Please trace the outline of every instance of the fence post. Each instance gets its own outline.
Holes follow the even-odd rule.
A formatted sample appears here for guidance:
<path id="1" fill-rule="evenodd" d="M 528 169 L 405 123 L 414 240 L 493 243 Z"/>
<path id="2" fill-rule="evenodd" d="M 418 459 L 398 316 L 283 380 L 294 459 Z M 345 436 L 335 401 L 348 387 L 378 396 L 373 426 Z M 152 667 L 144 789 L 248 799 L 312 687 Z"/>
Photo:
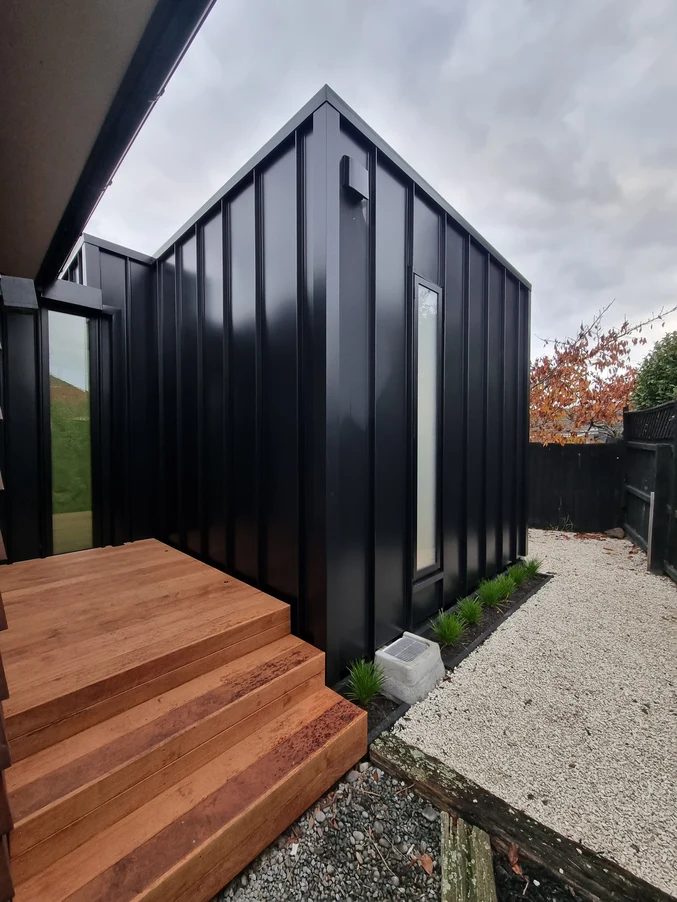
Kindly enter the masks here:
<path id="1" fill-rule="evenodd" d="M 655 476 L 654 489 L 651 493 L 651 503 L 649 515 L 647 554 L 647 569 L 654 573 L 663 573 L 663 564 L 666 554 L 668 530 L 668 508 L 670 497 L 670 474 L 672 455 L 672 446 L 665 444 L 657 444 L 655 452 Z"/>

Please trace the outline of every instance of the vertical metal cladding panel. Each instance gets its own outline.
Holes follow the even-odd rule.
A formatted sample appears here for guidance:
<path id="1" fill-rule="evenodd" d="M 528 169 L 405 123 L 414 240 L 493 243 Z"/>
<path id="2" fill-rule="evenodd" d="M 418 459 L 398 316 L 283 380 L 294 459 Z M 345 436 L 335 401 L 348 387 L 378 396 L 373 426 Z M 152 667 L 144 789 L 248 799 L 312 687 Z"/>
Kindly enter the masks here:
<path id="1" fill-rule="evenodd" d="M 502 569 L 502 530 L 501 526 L 503 465 L 503 280 L 504 269 L 490 258 L 489 273 L 487 320 L 487 341 L 486 456 L 486 575 L 490 577 Z"/>
<path id="2" fill-rule="evenodd" d="M 114 320 L 112 339 L 113 356 L 112 363 L 112 432 L 116 451 L 113 455 L 112 463 L 113 531 L 113 544 L 120 544 L 132 540 L 130 489 L 130 461 L 129 398 L 128 369 L 129 359 L 128 334 L 128 260 L 118 254 L 104 253 L 101 257 L 101 285 L 104 305 L 121 310 Z"/>
<path id="3" fill-rule="evenodd" d="M 408 302 L 407 255 L 407 185 L 380 164 L 376 169 L 375 260 L 375 318 L 374 483 L 374 518 L 375 536 L 374 559 L 374 636 L 376 648 L 395 637 L 408 627 L 407 601 L 410 591 L 409 544 L 404 526 L 408 521 L 407 495 L 408 467 L 408 449 L 411 426 L 407 418 L 407 316 Z"/>
<path id="4" fill-rule="evenodd" d="M 517 406 L 519 390 L 520 367 L 518 354 L 519 350 L 519 322 L 518 283 L 510 274 L 506 274 L 504 318 L 504 420 L 503 443 L 503 563 L 516 559 L 517 553 L 517 533 L 516 504 L 518 484 L 517 463 Z"/>
<path id="5" fill-rule="evenodd" d="M 438 317 L 444 317 L 443 309 L 445 301 L 442 274 L 444 260 L 440 256 L 440 213 L 437 207 L 433 207 L 415 191 L 414 195 L 413 238 L 413 273 L 441 286 L 442 292 L 438 309 Z M 424 622 L 439 609 L 439 587 L 429 586 L 422 590 L 418 589 L 412 593 L 412 621 L 415 626 Z M 444 512 L 439 509 L 441 497 L 440 490 L 442 482 L 441 467 L 438 462 L 438 480 L 436 497 L 438 522 L 443 524 Z M 411 296 L 409 301 L 414 320 L 417 316 L 417 298 Z M 415 499 L 416 483 L 415 473 L 412 469 L 410 477 L 412 481 L 411 497 Z M 414 509 L 412 544 L 415 549 L 416 538 L 415 504 Z M 442 435 L 438 432 L 438 443 L 442 441 Z M 438 360 L 438 365 L 443 368 L 443 360 Z M 416 393 L 415 381 L 411 390 Z M 412 571 L 414 566 L 413 559 L 411 563 Z M 443 546 L 439 553 L 443 554 Z"/>
<path id="6" fill-rule="evenodd" d="M 327 189 L 327 132 L 329 120 L 338 115 L 325 104 L 313 113 L 312 128 L 303 136 L 304 182 L 304 214 L 302 223 L 304 239 L 303 267 L 305 271 L 301 340 L 302 363 L 301 405 L 303 421 L 302 471 L 304 479 L 304 533 L 301 540 L 302 574 L 303 586 L 300 601 L 300 634 L 322 649 L 326 648 L 327 626 L 327 503 L 326 484 L 327 330 L 327 280 L 329 219 L 328 215 L 329 197 Z M 331 196 L 334 204 L 338 206 L 338 193 Z M 333 229 L 338 229 L 338 223 L 332 220 Z"/>
<path id="7" fill-rule="evenodd" d="M 189 552 L 197 555 L 201 554 L 200 493 L 200 452 L 199 381 L 199 331 L 197 277 L 197 239 L 194 235 L 181 245 L 178 257 L 180 262 L 179 279 L 180 364 L 179 407 L 180 437 L 179 460 L 179 517 L 181 544 Z"/>
<path id="8" fill-rule="evenodd" d="M 291 145 L 261 173 L 262 210 L 262 258 L 263 286 L 261 310 L 261 396 L 262 400 L 260 498 L 261 528 L 261 585 L 296 605 L 298 591 L 298 539 L 299 523 L 298 444 L 297 245 L 297 166 L 295 145 Z"/>
<path id="9" fill-rule="evenodd" d="M 222 213 L 219 207 L 217 213 L 202 226 L 202 250 L 201 273 L 203 300 L 202 353 L 203 429 L 203 527 L 206 535 L 204 553 L 209 560 L 221 566 L 226 566 L 226 479 L 228 457 L 225 440 L 226 395 L 227 389 L 225 366 L 226 324 L 224 318 L 224 277 Z"/>
<path id="10" fill-rule="evenodd" d="M 530 291 L 520 283 L 519 288 L 519 380 L 518 413 L 516 421 L 517 433 L 517 508 L 518 554 L 523 555 L 527 553 L 527 520 L 528 478 L 527 463 L 529 428 L 529 384 L 530 362 Z"/>
<path id="11" fill-rule="evenodd" d="M 369 152 L 352 134 L 342 129 L 330 135 L 328 190 L 339 191 L 339 219 L 338 334 L 331 333 L 329 318 L 327 335 L 328 361 L 327 435 L 328 449 L 327 493 L 332 507 L 327 516 L 333 522 L 329 534 L 327 604 L 327 672 L 336 679 L 348 659 L 365 654 L 370 646 L 372 533 L 370 468 L 371 388 L 370 368 L 373 343 L 371 331 L 369 202 L 352 197 L 340 187 L 339 162 L 343 155 L 351 156 L 361 166 L 369 169 Z"/>
<path id="12" fill-rule="evenodd" d="M 18 561 L 40 557 L 42 550 L 40 519 L 40 443 L 41 439 L 37 358 L 38 348 L 38 315 L 4 309 L 4 340 L 3 351 L 5 370 L 3 422 L 5 437 L 6 471 L 2 473 L 5 484 L 5 499 L 8 529 L 4 537 L 9 561 Z"/>
<path id="13" fill-rule="evenodd" d="M 159 264 L 161 372 L 161 432 L 160 453 L 161 487 L 160 491 L 161 527 L 160 535 L 175 545 L 179 545 L 178 500 L 178 424 L 177 416 L 178 394 L 177 323 L 176 288 L 176 257 L 173 252 Z"/>
<path id="14" fill-rule="evenodd" d="M 469 245 L 468 321 L 467 448 L 466 504 L 467 508 L 466 526 L 467 570 L 468 587 L 474 586 L 485 573 L 485 462 L 486 336 L 486 265 L 487 253 L 471 239 Z"/>
<path id="15" fill-rule="evenodd" d="M 431 207 L 420 195 L 416 194 L 414 201 L 414 212 L 413 267 L 416 274 L 436 284 L 440 284 L 440 265 L 439 254 L 440 240 L 439 236 L 440 220 L 440 215 L 436 208 Z"/>
<path id="16" fill-rule="evenodd" d="M 128 320 L 129 324 L 129 370 L 130 458 L 130 501 L 131 539 L 136 540 L 151 537 L 156 531 L 157 429 L 157 342 L 154 268 L 130 259 L 127 263 L 129 274 Z"/>
<path id="17" fill-rule="evenodd" d="M 444 407 L 443 448 L 443 523 L 444 607 L 448 606 L 466 589 L 465 564 L 465 508 L 466 498 L 465 459 L 467 422 L 466 401 L 467 320 L 466 286 L 468 238 L 452 225 L 446 224 L 446 269 L 443 403 Z"/>
<path id="18" fill-rule="evenodd" d="M 252 181 L 229 205 L 231 280 L 230 288 L 231 308 L 231 344 L 229 381 L 231 388 L 231 417 L 229 427 L 231 466 L 229 470 L 232 526 L 232 566 L 236 573 L 252 581 L 258 581 L 258 571 L 257 396 L 257 341 L 255 219 L 255 189 Z"/>

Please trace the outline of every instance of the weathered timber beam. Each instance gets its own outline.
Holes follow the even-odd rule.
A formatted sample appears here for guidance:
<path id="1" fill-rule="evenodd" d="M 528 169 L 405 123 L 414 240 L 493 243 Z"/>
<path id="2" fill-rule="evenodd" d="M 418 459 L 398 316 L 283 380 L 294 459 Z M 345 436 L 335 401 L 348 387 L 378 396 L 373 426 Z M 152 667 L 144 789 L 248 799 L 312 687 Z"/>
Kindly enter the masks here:
<path id="1" fill-rule="evenodd" d="M 497 902 L 490 836 L 483 831 L 459 818 L 442 811 L 441 820 L 441 902 Z"/>
<path id="2" fill-rule="evenodd" d="M 394 776 L 411 784 L 413 789 L 441 810 L 462 818 L 479 827 L 501 843 L 516 843 L 521 858 L 534 862 L 593 902 L 676 902 L 675 898 L 639 878 L 610 860 L 567 838 L 518 810 L 436 759 L 409 745 L 393 734 L 384 734 L 371 745 L 370 756 L 374 764 Z"/>

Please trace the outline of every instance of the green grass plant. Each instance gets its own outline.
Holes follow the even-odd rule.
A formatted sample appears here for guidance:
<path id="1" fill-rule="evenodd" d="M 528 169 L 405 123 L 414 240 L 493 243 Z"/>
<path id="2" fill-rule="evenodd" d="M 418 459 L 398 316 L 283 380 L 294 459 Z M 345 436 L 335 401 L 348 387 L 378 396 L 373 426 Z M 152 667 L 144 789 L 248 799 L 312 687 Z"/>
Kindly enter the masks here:
<path id="1" fill-rule="evenodd" d="M 531 578 L 537 576 L 540 570 L 543 565 L 543 561 L 538 558 L 530 558 L 525 561 L 523 565 L 525 567 L 527 574 L 527 578 Z"/>
<path id="2" fill-rule="evenodd" d="M 477 590 L 477 594 L 480 601 L 483 606 L 492 607 L 499 605 L 504 597 L 502 593 L 502 587 L 497 584 L 495 580 L 483 580 L 480 584 Z"/>
<path id="3" fill-rule="evenodd" d="M 506 572 L 495 577 L 494 582 L 498 585 L 501 595 L 501 600 L 507 600 L 516 589 L 518 587 L 512 577 Z"/>
<path id="4" fill-rule="evenodd" d="M 482 617 L 482 604 L 478 599 L 472 596 L 469 596 L 459 601 L 457 607 L 457 613 L 459 618 L 465 625 L 470 626 L 478 624 Z"/>
<path id="5" fill-rule="evenodd" d="M 345 694 L 347 698 L 363 706 L 367 706 L 373 699 L 377 695 L 382 691 L 384 683 L 384 675 L 381 667 L 373 661 L 365 659 L 356 659 L 349 663 L 349 677 Z"/>
<path id="6" fill-rule="evenodd" d="M 437 640 L 441 645 L 446 646 L 453 645 L 461 636 L 465 630 L 465 623 L 455 613 L 447 612 L 441 610 L 438 614 L 436 618 L 430 621 L 434 633 Z"/>
<path id="7" fill-rule="evenodd" d="M 527 569 L 524 563 L 521 561 L 509 567 L 507 572 L 514 581 L 517 587 L 519 586 L 529 578 L 528 576 Z"/>

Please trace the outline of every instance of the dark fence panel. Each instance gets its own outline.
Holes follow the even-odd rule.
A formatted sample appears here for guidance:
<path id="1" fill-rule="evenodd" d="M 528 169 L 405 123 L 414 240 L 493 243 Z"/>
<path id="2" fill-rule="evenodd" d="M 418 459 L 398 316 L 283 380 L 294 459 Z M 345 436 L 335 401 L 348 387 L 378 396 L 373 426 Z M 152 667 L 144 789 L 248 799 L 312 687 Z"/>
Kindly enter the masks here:
<path id="1" fill-rule="evenodd" d="M 529 526 L 536 528 L 556 528 L 584 532 L 595 532 L 622 525 L 624 448 L 623 444 L 566 445 L 529 443 Z"/>
<path id="2" fill-rule="evenodd" d="M 627 446 L 627 464 L 625 478 L 625 528 L 631 538 L 647 551 L 649 569 L 655 572 L 665 572 L 677 582 L 677 431 L 675 427 L 677 420 L 677 403 L 672 401 L 646 410 L 624 413 L 624 434 Z"/>
<path id="3" fill-rule="evenodd" d="M 670 401 L 652 408 L 636 411 L 625 411 L 623 418 L 623 433 L 625 441 L 656 442 L 670 442 L 675 438 L 676 432 L 675 425 L 677 421 L 677 406 L 675 401 Z"/>

